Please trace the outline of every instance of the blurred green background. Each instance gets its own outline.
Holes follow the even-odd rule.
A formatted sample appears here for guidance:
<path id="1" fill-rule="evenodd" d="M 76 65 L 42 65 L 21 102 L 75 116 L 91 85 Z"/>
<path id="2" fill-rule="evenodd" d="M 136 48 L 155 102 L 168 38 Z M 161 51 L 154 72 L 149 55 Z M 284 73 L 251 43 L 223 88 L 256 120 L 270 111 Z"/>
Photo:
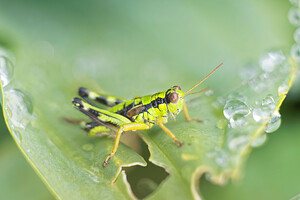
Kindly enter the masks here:
<path id="1" fill-rule="evenodd" d="M 233 80 L 238 80 L 235 70 L 249 62 L 258 62 L 259 56 L 270 49 L 279 48 L 288 53 L 293 41 L 293 33 L 295 29 L 288 21 L 287 17 L 289 8 L 293 6 L 286 0 L 241 1 L 163 1 L 144 2 L 136 1 L 63 1 L 34 1 L 0 0 L 0 44 L 14 51 L 25 50 L 24 46 L 30 44 L 28 48 L 40 48 L 42 52 L 51 53 L 53 44 L 56 52 L 54 60 L 64 60 L 69 65 L 76 55 L 83 55 L 85 59 L 83 64 L 88 65 L 88 59 L 95 59 L 100 52 L 102 60 L 96 62 L 102 66 L 103 73 L 120 78 L 114 85 L 106 84 L 107 91 L 120 92 L 120 96 L 132 96 L 160 88 L 164 85 L 170 85 L 169 81 L 154 71 L 145 76 L 144 82 L 127 91 L 113 87 L 118 84 L 128 84 L 133 73 L 129 70 L 124 72 L 127 79 L 120 79 L 124 74 L 114 74 L 104 65 L 143 65 L 143 60 L 152 60 L 158 65 L 157 70 L 161 64 L 173 66 L 176 71 L 173 82 L 185 83 L 190 86 L 193 80 L 199 80 L 197 74 L 202 74 L 202 69 L 198 66 L 210 66 L 221 61 L 227 63 L 227 79 L 222 79 L 223 74 L 216 74 L 215 79 L 223 80 L 213 82 L 212 86 L 229 83 Z M 279 130 L 269 135 L 267 143 L 253 151 L 246 165 L 244 178 L 239 183 L 230 183 L 225 186 L 214 186 L 203 177 L 200 183 L 202 196 L 207 199 L 289 199 L 300 193 L 300 161 L 299 157 L 300 103 L 299 83 L 296 82 L 281 109 L 282 119 L 282 124 Z M 0 131 L 0 199 L 54 199 L 18 150 L 6 128 L 1 116 Z M 143 178 L 143 174 L 129 172 L 128 180 Z M 147 82 L 150 76 L 157 76 L 158 80 L 150 86 Z M 106 63 L 106 57 L 115 59 L 115 63 Z M 135 183 L 131 182 L 135 191 Z M 163 73 L 173 73 L 164 70 Z M 141 177 L 132 177 L 137 174 Z M 158 170 L 154 167 L 149 169 Z"/>

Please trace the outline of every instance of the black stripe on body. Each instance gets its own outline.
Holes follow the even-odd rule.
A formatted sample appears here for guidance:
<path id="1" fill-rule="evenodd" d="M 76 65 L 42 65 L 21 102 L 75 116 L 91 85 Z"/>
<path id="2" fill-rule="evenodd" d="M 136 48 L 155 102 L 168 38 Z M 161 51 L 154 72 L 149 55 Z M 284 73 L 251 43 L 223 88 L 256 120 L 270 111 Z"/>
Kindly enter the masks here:
<path id="1" fill-rule="evenodd" d="M 143 105 L 143 108 L 145 108 L 138 113 L 135 114 L 138 115 L 142 114 L 142 116 L 144 112 L 147 112 L 150 116 L 151 114 L 148 110 L 152 108 L 156 108 L 159 109 L 159 105 L 162 104 L 166 103 L 166 102 L 165 98 L 161 98 L 160 97 L 156 98 L 155 100 L 153 100 L 149 103 L 145 105 Z M 127 117 L 132 121 L 134 121 L 134 119 L 130 118 L 129 117 L 125 115 Z M 148 121 L 148 119 L 146 119 L 143 117 L 145 121 Z M 153 117 L 155 117 L 154 115 Z M 131 104 L 130 105 L 131 107 Z"/>
<path id="2" fill-rule="evenodd" d="M 153 107 L 159 109 L 159 105 L 162 104 L 167 104 L 167 98 L 155 97 L 150 103 L 143 105 L 143 109 L 142 110 L 138 110 L 138 114 L 137 112 L 134 116 L 136 116 L 145 112 L 146 112 L 149 114 L 151 113 L 147 111 Z M 134 108 L 142 104 L 142 101 L 143 97 L 140 97 L 141 101 L 139 103 L 135 104 L 136 101 L 134 100 L 132 100 L 133 102 L 126 106 L 126 102 L 124 102 L 123 107 L 122 109 L 116 112 L 114 112 L 128 118 L 129 119 L 134 122 L 135 120 L 130 116 L 128 116 L 128 112 L 132 110 L 130 109 L 136 109 Z M 167 96 L 169 91 L 168 89 L 165 93 L 165 96 Z M 156 94 L 155 94 L 151 97 L 152 99 L 154 95 L 156 96 Z M 146 118 L 145 120 L 147 120 Z"/>
<path id="3" fill-rule="evenodd" d="M 172 89 L 168 89 L 165 94 L 165 99 L 166 103 L 170 103 L 170 96 L 171 92 L 169 91 Z"/>
<path id="4" fill-rule="evenodd" d="M 147 111 L 153 107 L 155 108 L 159 108 L 159 105 L 162 104 L 166 103 L 166 99 L 164 98 L 160 98 L 160 97 L 153 100 L 148 104 L 142 106 L 145 108 L 140 113 Z M 125 102 L 124 105 L 123 109 L 116 112 L 116 113 L 121 115 L 126 116 L 127 112 L 136 106 L 140 105 L 142 102 L 136 105 L 135 105 L 134 101 L 133 103 L 129 104 L 130 105 L 126 106 Z"/>
<path id="5" fill-rule="evenodd" d="M 120 110 L 115 113 L 125 116 L 126 118 L 127 116 L 126 115 L 129 110 L 136 106 L 135 103 L 136 102 L 133 102 L 127 106 L 126 107 L 126 103 L 124 103 L 123 109 Z"/>
<path id="6" fill-rule="evenodd" d="M 160 97 L 156 98 L 155 100 L 153 100 L 148 104 L 144 105 L 145 108 L 144 111 L 141 112 L 143 112 L 147 111 L 153 107 L 154 108 L 159 108 L 159 105 L 162 104 L 166 103 L 166 102 L 165 98 L 161 98 Z"/>

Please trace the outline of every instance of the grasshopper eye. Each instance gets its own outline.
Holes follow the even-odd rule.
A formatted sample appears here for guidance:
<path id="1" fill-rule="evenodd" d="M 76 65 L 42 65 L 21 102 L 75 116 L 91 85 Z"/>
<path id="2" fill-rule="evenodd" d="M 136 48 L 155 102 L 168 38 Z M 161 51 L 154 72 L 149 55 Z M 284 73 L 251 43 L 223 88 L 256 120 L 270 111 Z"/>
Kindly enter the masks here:
<path id="1" fill-rule="evenodd" d="M 173 88 L 177 90 L 181 90 L 182 89 L 178 86 L 173 86 Z"/>
<path id="2" fill-rule="evenodd" d="M 175 103 L 177 103 L 178 99 L 178 94 L 176 92 L 172 92 L 169 97 L 170 102 Z"/>

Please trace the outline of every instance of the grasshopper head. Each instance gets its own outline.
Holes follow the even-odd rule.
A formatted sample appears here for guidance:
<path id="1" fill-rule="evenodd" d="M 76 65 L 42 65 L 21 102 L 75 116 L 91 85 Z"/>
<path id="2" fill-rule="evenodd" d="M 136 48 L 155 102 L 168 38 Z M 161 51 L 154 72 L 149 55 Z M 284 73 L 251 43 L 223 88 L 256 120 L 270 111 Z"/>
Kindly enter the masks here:
<path id="1" fill-rule="evenodd" d="M 174 86 L 167 90 L 166 95 L 167 106 L 168 110 L 171 115 L 172 118 L 175 119 L 175 116 L 182 110 L 184 101 L 184 94 L 179 86 Z"/>

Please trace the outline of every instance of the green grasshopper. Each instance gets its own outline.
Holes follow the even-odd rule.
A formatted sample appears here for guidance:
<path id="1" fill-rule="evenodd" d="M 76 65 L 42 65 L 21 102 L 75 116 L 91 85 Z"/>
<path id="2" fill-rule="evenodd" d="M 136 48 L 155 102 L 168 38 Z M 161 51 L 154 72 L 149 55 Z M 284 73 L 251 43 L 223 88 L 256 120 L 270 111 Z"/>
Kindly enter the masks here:
<path id="1" fill-rule="evenodd" d="M 168 121 L 168 115 L 170 115 L 173 119 L 183 110 L 186 121 L 192 121 L 198 119 L 191 118 L 184 100 L 188 93 L 199 85 L 218 69 L 223 63 L 222 63 L 212 71 L 204 78 L 190 89 L 185 92 L 183 92 L 179 86 L 174 86 L 165 91 L 159 92 L 154 94 L 141 97 L 137 97 L 131 100 L 127 100 L 123 98 L 101 94 L 88 90 L 85 88 L 79 88 L 79 94 L 83 99 L 75 97 L 72 102 L 77 109 L 86 115 L 91 118 L 91 122 L 83 122 L 82 124 L 83 128 L 89 132 L 89 135 L 98 135 L 105 134 L 112 131 L 116 132 L 115 139 L 112 151 L 106 158 L 103 163 L 103 167 L 107 166 L 108 162 L 116 153 L 122 133 L 128 131 L 143 130 L 150 129 L 155 124 L 161 127 L 180 148 L 184 143 L 179 141 L 176 137 L 165 125 Z M 110 107 L 108 110 L 100 109 L 88 101 L 90 99 Z M 199 93 L 200 92 L 190 93 L 191 94 Z"/>

